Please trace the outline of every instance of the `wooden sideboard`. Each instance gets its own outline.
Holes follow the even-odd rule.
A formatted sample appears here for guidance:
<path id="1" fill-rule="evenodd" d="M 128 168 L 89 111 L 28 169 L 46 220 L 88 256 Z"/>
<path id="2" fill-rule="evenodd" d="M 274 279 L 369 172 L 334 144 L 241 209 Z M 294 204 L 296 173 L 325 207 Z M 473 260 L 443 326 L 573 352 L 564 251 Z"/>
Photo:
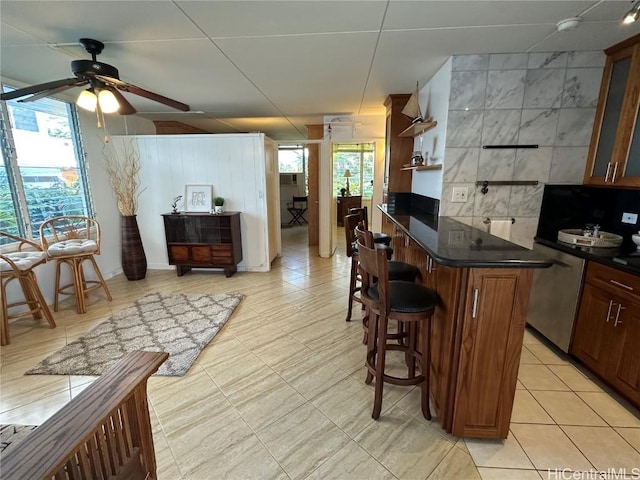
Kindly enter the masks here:
<path id="1" fill-rule="evenodd" d="M 337 226 L 344 226 L 344 216 L 348 214 L 350 208 L 361 208 L 361 196 L 341 196 L 337 198 Z"/>
<path id="2" fill-rule="evenodd" d="M 228 212 L 223 214 L 195 213 L 163 214 L 168 257 L 170 265 L 175 265 L 178 276 L 182 276 L 193 268 L 223 268 L 227 278 L 237 271 L 237 265 L 242 259 L 242 248 L 239 212 Z"/>

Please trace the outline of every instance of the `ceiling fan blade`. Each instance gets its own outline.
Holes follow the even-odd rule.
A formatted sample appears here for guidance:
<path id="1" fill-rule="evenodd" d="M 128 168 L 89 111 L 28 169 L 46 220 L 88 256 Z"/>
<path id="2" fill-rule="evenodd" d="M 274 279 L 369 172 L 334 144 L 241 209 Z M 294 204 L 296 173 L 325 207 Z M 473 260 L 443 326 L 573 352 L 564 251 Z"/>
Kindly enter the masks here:
<path id="1" fill-rule="evenodd" d="M 0 95 L 0 100 L 10 100 L 22 97 L 27 95 L 36 94 L 46 90 L 52 90 L 60 87 L 67 86 L 72 87 L 82 85 L 88 82 L 79 78 L 75 77 L 70 78 L 49 82 L 23 88 L 8 92 L 5 92 Z"/>
<path id="2" fill-rule="evenodd" d="M 118 111 L 121 115 L 131 115 L 136 113 L 137 111 L 129 101 L 115 88 L 110 88 L 110 90 L 114 95 L 119 103 L 120 107 Z"/>
<path id="3" fill-rule="evenodd" d="M 19 99 L 18 102 L 32 102 L 38 100 L 42 98 L 49 97 L 56 94 L 75 87 L 79 85 L 64 85 L 59 87 L 43 91 L 25 98 Z M 80 85 L 84 84 L 86 82 L 81 82 Z"/>
<path id="4" fill-rule="evenodd" d="M 141 88 L 136 86 L 111 77 L 99 75 L 95 75 L 96 78 L 108 84 L 110 84 L 116 87 L 120 90 L 138 95 L 182 111 L 190 111 L 189 105 L 183 103 Z"/>

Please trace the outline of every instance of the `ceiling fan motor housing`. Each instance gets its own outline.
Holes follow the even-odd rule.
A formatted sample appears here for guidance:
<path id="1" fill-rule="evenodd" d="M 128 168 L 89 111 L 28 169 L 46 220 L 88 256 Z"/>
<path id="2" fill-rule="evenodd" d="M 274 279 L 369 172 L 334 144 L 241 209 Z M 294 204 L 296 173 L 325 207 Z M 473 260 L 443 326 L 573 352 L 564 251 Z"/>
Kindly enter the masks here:
<path id="1" fill-rule="evenodd" d="M 85 78 L 92 77 L 96 75 L 106 76 L 119 79 L 119 74 L 118 69 L 108 64 L 91 60 L 73 60 L 71 63 L 71 69 L 74 75 L 79 78 Z"/>

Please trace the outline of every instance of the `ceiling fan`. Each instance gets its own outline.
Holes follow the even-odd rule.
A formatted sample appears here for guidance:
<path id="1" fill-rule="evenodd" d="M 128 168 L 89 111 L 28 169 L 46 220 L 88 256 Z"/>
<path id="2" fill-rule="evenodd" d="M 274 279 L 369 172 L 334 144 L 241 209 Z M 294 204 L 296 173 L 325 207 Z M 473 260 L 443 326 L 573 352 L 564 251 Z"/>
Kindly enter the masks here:
<path id="1" fill-rule="evenodd" d="M 92 55 L 92 60 L 73 60 L 70 65 L 74 77 L 48 82 L 0 94 L 0 100 L 9 100 L 21 98 L 18 102 L 30 102 L 76 87 L 89 84 L 89 88 L 80 93 L 77 103 L 84 108 L 95 111 L 97 104 L 104 113 L 111 113 L 117 111 L 122 115 L 130 115 L 136 113 L 136 109 L 119 91 L 128 92 L 166 105 L 185 112 L 190 110 L 189 105 L 141 88 L 129 83 L 120 80 L 117 68 L 105 63 L 97 61 L 97 57 L 104 48 L 104 44 L 96 40 L 82 37 L 79 42 L 86 52 Z"/>

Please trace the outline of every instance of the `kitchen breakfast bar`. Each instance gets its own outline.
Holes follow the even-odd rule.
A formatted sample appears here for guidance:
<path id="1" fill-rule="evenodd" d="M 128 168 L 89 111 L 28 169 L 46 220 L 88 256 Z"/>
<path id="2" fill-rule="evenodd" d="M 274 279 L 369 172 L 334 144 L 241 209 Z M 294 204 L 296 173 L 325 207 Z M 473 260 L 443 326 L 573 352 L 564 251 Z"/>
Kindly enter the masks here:
<path id="1" fill-rule="evenodd" d="M 439 302 L 432 320 L 431 337 L 431 402 L 443 429 L 457 437 L 504 438 L 508 435 L 526 319 L 533 269 L 551 267 L 551 261 L 527 249 L 447 217 L 440 217 L 419 211 L 412 211 L 381 205 L 383 216 L 383 231 L 393 236 L 394 258 L 415 265 L 420 271 L 420 282 L 438 292 Z"/>

